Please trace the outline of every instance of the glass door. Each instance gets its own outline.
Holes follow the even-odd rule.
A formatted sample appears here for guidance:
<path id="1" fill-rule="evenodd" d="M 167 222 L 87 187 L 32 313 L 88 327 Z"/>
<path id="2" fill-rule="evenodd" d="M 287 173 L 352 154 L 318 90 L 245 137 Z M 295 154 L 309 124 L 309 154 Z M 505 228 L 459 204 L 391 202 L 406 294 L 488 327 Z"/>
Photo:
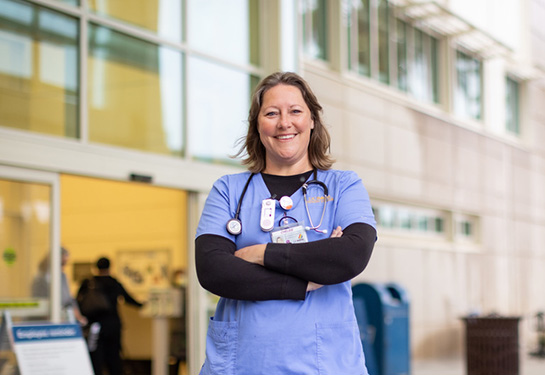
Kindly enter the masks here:
<path id="1" fill-rule="evenodd" d="M 60 293 L 61 252 L 50 249 L 60 249 L 59 232 L 59 180 L 57 174 L 4 166 L 0 167 L 0 310 L 7 310 L 14 319 L 35 319 L 57 321 L 61 320 Z"/>

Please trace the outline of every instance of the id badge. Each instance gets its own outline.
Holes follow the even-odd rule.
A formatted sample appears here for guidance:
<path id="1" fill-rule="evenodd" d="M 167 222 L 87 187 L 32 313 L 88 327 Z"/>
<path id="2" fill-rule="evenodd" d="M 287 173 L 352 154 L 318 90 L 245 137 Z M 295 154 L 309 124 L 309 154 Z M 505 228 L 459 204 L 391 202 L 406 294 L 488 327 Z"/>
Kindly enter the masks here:
<path id="1" fill-rule="evenodd" d="M 272 242 L 277 243 L 303 243 L 308 242 L 307 234 L 304 226 L 298 223 L 294 223 L 289 225 L 277 228 L 271 232 L 271 236 Z"/>

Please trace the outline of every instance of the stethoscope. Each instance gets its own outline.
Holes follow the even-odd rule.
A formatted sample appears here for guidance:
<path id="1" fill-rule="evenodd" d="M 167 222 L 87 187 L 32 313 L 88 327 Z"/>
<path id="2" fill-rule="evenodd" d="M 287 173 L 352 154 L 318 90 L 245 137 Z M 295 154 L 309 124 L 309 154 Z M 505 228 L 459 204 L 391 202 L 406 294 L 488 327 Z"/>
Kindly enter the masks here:
<path id="1" fill-rule="evenodd" d="M 327 229 L 320 230 L 325 214 L 326 207 L 328 199 L 328 189 L 325 183 L 317 180 L 317 170 L 314 168 L 314 178 L 306 182 L 302 185 L 303 198 L 307 215 L 309 220 L 310 226 L 305 227 L 306 230 L 313 230 L 322 233 L 327 233 Z M 307 193 L 310 185 L 318 185 L 323 189 L 324 195 L 324 200 L 321 217 L 318 225 L 314 225 L 309 211 L 307 197 Z M 255 173 L 251 173 L 247 181 L 246 182 L 240 197 L 238 201 L 236 210 L 235 217 L 229 220 L 226 225 L 227 231 L 232 235 L 239 235 L 242 231 L 242 224 L 239 218 L 242 202 L 248 187 Z"/>

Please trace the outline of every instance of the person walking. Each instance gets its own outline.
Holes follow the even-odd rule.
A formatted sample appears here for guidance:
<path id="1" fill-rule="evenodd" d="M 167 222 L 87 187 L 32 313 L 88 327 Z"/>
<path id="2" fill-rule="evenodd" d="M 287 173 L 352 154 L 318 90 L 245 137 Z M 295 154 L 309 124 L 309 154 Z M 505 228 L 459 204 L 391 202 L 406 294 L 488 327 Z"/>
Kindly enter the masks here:
<path id="1" fill-rule="evenodd" d="M 121 343 L 122 325 L 121 319 L 118 312 L 118 305 L 119 297 L 122 297 L 125 303 L 139 308 L 144 305 L 136 300 L 128 293 L 120 282 L 110 275 L 110 260 L 105 257 L 101 257 L 96 264 L 98 271 L 98 275 L 94 276 L 90 279 L 85 279 L 82 283 L 78 292 L 77 299 L 80 303 L 90 288 L 94 288 L 105 296 L 109 305 L 108 309 L 95 315 L 86 316 L 89 322 L 91 334 L 98 334 L 98 338 L 89 349 L 92 363 L 95 375 L 102 375 L 104 369 L 107 369 L 109 375 L 122 375 L 122 361 L 121 357 L 122 347 Z"/>

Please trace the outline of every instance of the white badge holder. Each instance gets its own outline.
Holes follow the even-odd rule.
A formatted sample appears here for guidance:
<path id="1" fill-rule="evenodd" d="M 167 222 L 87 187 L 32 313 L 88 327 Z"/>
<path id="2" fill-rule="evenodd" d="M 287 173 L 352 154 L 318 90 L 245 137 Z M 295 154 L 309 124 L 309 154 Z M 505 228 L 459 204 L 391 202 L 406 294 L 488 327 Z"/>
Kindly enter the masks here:
<path id="1" fill-rule="evenodd" d="M 308 239 L 305 227 L 301 224 L 296 222 L 291 224 L 276 228 L 271 233 L 271 239 L 273 243 L 304 243 L 308 242 Z"/>

